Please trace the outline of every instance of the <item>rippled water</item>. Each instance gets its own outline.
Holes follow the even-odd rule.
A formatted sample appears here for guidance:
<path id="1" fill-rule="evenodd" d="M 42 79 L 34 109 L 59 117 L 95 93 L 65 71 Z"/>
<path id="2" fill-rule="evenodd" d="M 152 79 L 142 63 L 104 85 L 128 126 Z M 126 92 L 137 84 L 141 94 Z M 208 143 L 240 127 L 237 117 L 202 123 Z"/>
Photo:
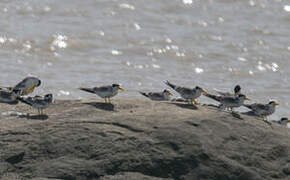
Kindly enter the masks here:
<path id="1" fill-rule="evenodd" d="M 236 84 L 240 84 L 248 96 L 258 102 L 266 102 L 270 99 L 277 99 L 281 104 L 273 118 L 277 119 L 281 116 L 290 116 L 289 109 L 290 92 L 289 88 L 290 50 L 290 1 L 276 0 L 193 0 L 88 0 L 84 1 L 74 0 L 28 0 L 24 1 L 12 0 L 1 0 L 0 5 L 0 37 L 1 85 L 13 85 L 27 75 L 35 75 L 43 79 L 43 84 L 35 93 L 53 92 L 58 98 L 66 99 L 94 97 L 76 89 L 81 86 L 92 86 L 110 84 L 114 82 L 121 83 L 128 91 L 120 96 L 140 97 L 137 90 L 159 90 L 165 88 L 163 81 L 168 80 L 182 85 L 193 86 L 198 85 L 207 89 L 231 89 Z M 202 97 L 201 102 L 213 102 Z"/>

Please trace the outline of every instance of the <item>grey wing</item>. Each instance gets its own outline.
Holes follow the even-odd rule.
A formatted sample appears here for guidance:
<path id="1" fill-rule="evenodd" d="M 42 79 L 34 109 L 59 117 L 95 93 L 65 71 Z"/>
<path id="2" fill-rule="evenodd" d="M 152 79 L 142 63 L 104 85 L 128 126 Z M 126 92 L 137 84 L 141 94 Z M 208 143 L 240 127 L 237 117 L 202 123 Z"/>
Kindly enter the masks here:
<path id="1" fill-rule="evenodd" d="M 193 89 L 188 88 L 184 87 L 178 87 L 177 86 L 176 91 L 182 94 L 192 94 L 193 93 Z"/>
<path id="2" fill-rule="evenodd" d="M 223 92 L 216 90 L 215 90 L 219 95 L 224 96 L 234 96 L 232 93 L 228 92 Z"/>
<path id="3" fill-rule="evenodd" d="M 101 92 L 106 92 L 111 90 L 112 88 L 112 86 L 102 86 L 100 87 L 96 87 L 92 89 L 96 92 L 98 91 Z"/>
<path id="4" fill-rule="evenodd" d="M 154 92 L 156 93 L 151 92 L 147 94 L 149 95 L 148 96 L 153 99 L 157 100 L 161 100 L 164 99 L 164 98 L 162 94 L 163 93 Z"/>

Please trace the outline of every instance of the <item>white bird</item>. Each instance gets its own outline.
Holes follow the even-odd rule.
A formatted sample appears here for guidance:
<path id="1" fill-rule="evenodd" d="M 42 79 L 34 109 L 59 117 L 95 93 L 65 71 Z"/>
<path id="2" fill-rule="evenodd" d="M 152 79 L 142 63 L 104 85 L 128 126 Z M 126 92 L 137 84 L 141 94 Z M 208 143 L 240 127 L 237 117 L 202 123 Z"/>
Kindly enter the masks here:
<path id="1" fill-rule="evenodd" d="M 104 86 L 89 88 L 78 88 L 81 90 L 98 95 L 99 97 L 104 98 L 106 103 L 109 102 L 110 104 L 110 98 L 118 94 L 118 90 L 125 91 L 125 89 L 124 89 L 118 84 L 113 84 L 108 86 Z"/>
<path id="2" fill-rule="evenodd" d="M 38 114 L 41 115 L 43 114 L 43 109 L 47 108 L 52 102 L 53 100 L 53 95 L 51 94 L 46 94 L 45 96 L 41 96 L 27 97 L 19 97 L 18 99 L 22 102 L 29 105 L 30 106 L 31 106 L 36 109 L 38 109 Z"/>
<path id="3" fill-rule="evenodd" d="M 168 101 L 170 100 L 170 96 L 172 96 L 171 92 L 169 90 L 165 89 L 164 91 L 160 92 L 151 92 L 147 93 L 143 92 L 138 92 L 142 95 L 152 100 L 159 101 Z"/>
<path id="4" fill-rule="evenodd" d="M 192 105 L 194 101 L 195 104 L 198 104 L 198 101 L 196 99 L 201 96 L 202 93 L 207 93 L 206 91 L 201 88 L 197 86 L 194 88 L 190 88 L 178 86 L 173 84 L 168 81 L 167 81 L 164 83 L 173 89 L 180 94 L 180 96 L 188 101 L 189 101 Z"/>

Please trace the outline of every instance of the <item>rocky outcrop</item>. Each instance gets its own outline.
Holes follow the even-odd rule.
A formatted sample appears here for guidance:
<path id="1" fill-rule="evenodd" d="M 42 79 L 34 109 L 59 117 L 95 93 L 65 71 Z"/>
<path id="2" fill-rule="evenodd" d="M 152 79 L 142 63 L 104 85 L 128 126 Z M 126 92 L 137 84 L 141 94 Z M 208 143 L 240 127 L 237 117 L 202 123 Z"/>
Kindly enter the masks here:
<path id="1" fill-rule="evenodd" d="M 97 102 L 93 100 L 81 101 L 58 100 L 46 110 L 47 116 L 28 115 L 23 112 L 37 112 L 24 105 L 13 106 L 9 105 L 1 105 L 0 136 L 0 177 L 3 179 L 11 177 L 18 177 L 24 179 L 59 179 L 72 180 L 76 179 L 125 180 L 133 179 L 148 180 L 188 180 L 197 179 L 201 180 L 220 179 L 224 180 L 263 179 L 290 179 L 290 140 L 289 130 L 279 125 L 273 125 L 273 129 L 267 124 L 256 118 L 245 115 L 232 115 L 231 113 L 219 111 L 215 107 L 205 106 L 194 107 L 180 103 L 160 102 L 155 102 L 144 100 L 122 99 L 113 101 L 114 105 Z"/>

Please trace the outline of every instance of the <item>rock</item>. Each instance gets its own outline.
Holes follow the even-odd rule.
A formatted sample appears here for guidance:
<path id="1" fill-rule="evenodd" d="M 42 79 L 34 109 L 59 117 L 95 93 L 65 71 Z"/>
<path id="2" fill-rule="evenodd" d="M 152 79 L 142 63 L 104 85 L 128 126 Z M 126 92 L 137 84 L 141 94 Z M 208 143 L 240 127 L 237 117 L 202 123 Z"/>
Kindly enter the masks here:
<path id="1" fill-rule="evenodd" d="M 71 100 L 58 100 L 46 110 L 48 116 L 44 119 L 36 115 L 34 110 L 22 104 L 16 106 L 0 105 L 0 114 L 2 114 L 0 122 L 0 166 L 0 177 L 8 173 L 12 173 L 24 179 L 65 179 L 69 180 L 90 179 L 111 180 L 115 179 L 122 180 L 138 179 L 143 180 L 187 180 L 198 179 L 202 180 L 223 179 L 239 180 L 248 179 L 289 179 L 290 150 L 289 129 L 275 124 L 272 125 L 273 129 L 267 124 L 257 118 L 242 114 L 237 116 L 230 113 L 221 111 L 214 107 L 206 106 L 197 106 L 193 108 L 189 105 L 175 102 L 154 102 L 147 100 L 139 100 L 129 99 L 113 100 L 113 104 L 103 104 L 98 99 L 85 101 Z M 29 116 L 3 116 L 3 113 L 12 110 L 16 112 L 29 113 Z"/>

